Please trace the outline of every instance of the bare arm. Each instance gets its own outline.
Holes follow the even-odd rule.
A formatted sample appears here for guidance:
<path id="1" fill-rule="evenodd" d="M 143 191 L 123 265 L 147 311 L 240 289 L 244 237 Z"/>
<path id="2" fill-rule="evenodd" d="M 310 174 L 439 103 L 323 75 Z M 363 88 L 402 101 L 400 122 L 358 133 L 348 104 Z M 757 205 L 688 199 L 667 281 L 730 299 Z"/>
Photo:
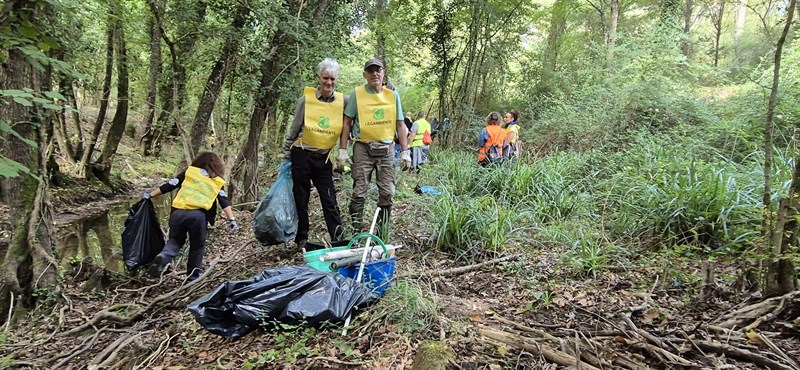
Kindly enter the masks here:
<path id="1" fill-rule="evenodd" d="M 351 126 L 353 119 L 345 115 L 343 118 L 343 125 L 341 135 L 340 134 L 339 147 L 341 149 L 347 149 L 347 146 L 351 130 Z"/>
<path id="2" fill-rule="evenodd" d="M 397 120 L 396 126 L 397 128 L 398 138 L 400 142 L 401 148 L 403 150 L 408 150 L 408 135 L 409 137 L 408 129 L 405 124 L 403 120 Z"/>

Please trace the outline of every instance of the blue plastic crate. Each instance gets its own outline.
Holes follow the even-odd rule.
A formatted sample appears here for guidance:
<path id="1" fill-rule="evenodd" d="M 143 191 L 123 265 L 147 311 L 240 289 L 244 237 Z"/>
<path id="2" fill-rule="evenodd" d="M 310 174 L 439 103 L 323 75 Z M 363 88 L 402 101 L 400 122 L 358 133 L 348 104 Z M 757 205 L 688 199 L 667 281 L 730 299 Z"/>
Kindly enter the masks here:
<path id="1" fill-rule="evenodd" d="M 386 289 L 390 288 L 396 266 L 396 257 L 389 258 L 370 262 L 365 265 L 361 282 L 366 284 L 376 296 L 382 296 Z M 357 277 L 358 271 L 360 264 L 339 268 L 338 273 L 343 276 L 353 279 Z"/>

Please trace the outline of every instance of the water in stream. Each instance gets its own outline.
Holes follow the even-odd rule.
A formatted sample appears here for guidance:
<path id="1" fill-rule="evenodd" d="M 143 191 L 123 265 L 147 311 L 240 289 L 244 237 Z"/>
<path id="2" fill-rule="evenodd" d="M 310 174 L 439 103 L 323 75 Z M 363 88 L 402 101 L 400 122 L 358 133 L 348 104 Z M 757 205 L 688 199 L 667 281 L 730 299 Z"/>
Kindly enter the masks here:
<path id="1" fill-rule="evenodd" d="M 121 243 L 121 233 L 130 208 L 138 199 L 112 203 L 81 216 L 69 213 L 57 215 L 54 223 L 56 227 L 56 253 L 60 266 L 66 267 L 72 262 L 88 258 L 96 265 L 104 267 L 110 271 L 121 272 L 125 271 Z M 153 200 L 162 230 L 166 232 L 171 200 L 169 196 L 161 196 Z"/>

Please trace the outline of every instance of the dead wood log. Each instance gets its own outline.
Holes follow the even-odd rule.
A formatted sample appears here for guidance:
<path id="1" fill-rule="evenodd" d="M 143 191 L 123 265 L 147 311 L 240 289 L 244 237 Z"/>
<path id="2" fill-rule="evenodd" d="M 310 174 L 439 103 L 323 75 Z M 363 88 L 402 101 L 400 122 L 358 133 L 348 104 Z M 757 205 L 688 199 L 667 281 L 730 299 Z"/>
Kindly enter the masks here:
<path id="1" fill-rule="evenodd" d="M 420 272 L 414 271 L 397 275 L 395 279 L 406 278 L 429 277 L 444 276 L 451 276 L 458 275 L 477 270 L 487 266 L 489 266 L 503 262 L 518 259 L 522 254 L 517 254 L 515 255 L 505 256 L 476 264 L 443 270 L 436 271 Z"/>
<path id="2" fill-rule="evenodd" d="M 729 329 L 746 326 L 751 329 L 756 327 L 768 319 L 771 319 L 778 315 L 787 305 L 784 303 L 789 302 L 793 304 L 800 304 L 800 289 L 778 297 L 773 297 L 757 303 L 749 305 L 732 312 L 723 315 L 711 323 L 717 326 Z"/>
<path id="3" fill-rule="evenodd" d="M 760 354 L 748 350 L 735 347 L 727 344 L 707 341 L 703 340 L 695 340 L 694 343 L 704 351 L 724 355 L 727 357 L 750 362 L 760 367 L 765 367 L 774 370 L 792 370 L 796 369 L 789 365 L 783 364 Z"/>
<path id="4" fill-rule="evenodd" d="M 573 356 L 561 351 L 553 349 L 547 346 L 539 344 L 535 339 L 504 331 L 482 326 L 477 326 L 478 333 L 483 336 L 516 348 L 522 349 L 536 355 L 544 356 L 549 361 L 564 366 L 577 366 L 585 370 L 598 370 L 600 369 L 588 363 L 582 361 Z"/>
<path id="5" fill-rule="evenodd" d="M 639 337 L 653 344 L 639 342 L 627 341 L 627 343 L 639 348 L 645 350 L 654 355 L 660 360 L 666 363 L 673 363 L 688 367 L 702 367 L 702 365 L 694 363 L 667 349 L 668 346 L 680 354 L 679 349 L 669 341 L 663 340 L 648 332 L 637 327 L 630 319 L 627 314 L 623 313 L 619 315 L 625 322 L 630 329 Z"/>

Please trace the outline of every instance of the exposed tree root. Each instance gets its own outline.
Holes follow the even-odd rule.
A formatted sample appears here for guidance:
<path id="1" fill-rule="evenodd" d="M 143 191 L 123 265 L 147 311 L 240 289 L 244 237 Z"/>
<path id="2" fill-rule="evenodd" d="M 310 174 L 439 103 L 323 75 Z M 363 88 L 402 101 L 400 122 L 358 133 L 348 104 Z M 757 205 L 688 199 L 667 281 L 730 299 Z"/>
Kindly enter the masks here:
<path id="1" fill-rule="evenodd" d="M 451 276 L 458 275 L 481 269 L 481 268 L 497 264 L 503 262 L 518 259 L 521 255 L 519 254 L 501 257 L 476 264 L 461 267 L 443 270 L 424 272 L 410 272 L 397 275 L 395 279 L 406 278 L 429 277 L 436 276 Z"/>
<path id="2" fill-rule="evenodd" d="M 786 307 L 794 305 L 800 305 L 800 289 L 778 297 L 773 297 L 757 303 L 749 305 L 724 315 L 713 322 L 716 326 L 729 329 L 745 327 L 749 329 L 757 327 L 762 323 L 773 319 L 783 311 Z"/>

